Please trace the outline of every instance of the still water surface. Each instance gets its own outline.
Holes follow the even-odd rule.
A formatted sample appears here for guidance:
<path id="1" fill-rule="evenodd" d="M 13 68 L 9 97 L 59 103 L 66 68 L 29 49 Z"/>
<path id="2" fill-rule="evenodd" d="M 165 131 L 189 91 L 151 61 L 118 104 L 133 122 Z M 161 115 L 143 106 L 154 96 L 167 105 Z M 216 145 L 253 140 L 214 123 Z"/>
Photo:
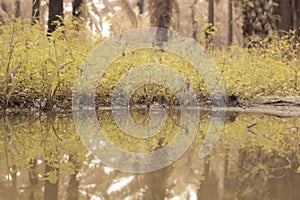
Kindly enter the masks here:
<path id="1" fill-rule="evenodd" d="M 0 116 L 0 200 L 19 199 L 42 199 L 47 200 L 66 199 L 70 200 L 81 199 L 90 199 L 94 200 L 107 199 L 144 199 L 148 200 L 175 199 L 229 199 L 269 199 L 296 200 L 300 199 L 300 118 L 287 118 L 258 114 L 249 114 L 229 113 L 226 119 L 226 124 L 216 146 L 211 154 L 203 159 L 198 158 L 199 151 L 209 124 L 209 113 L 201 113 L 201 118 L 197 136 L 192 146 L 173 164 L 158 171 L 141 174 L 133 174 L 117 171 L 105 165 L 88 151 L 80 140 L 80 136 L 76 131 L 71 114 L 64 115 L 50 113 L 46 114 L 9 114 Z M 176 111 L 169 112 L 165 127 L 161 132 L 149 139 L 136 139 L 125 134 L 119 129 L 113 119 L 110 111 L 102 111 L 98 113 L 99 122 L 105 133 L 110 140 L 124 149 L 135 152 L 145 152 L 154 151 L 168 144 L 174 137 L 173 133 L 179 128 L 180 114 Z M 149 117 L 145 111 L 132 111 L 131 115 L 135 123 L 142 125 L 149 123 Z"/>

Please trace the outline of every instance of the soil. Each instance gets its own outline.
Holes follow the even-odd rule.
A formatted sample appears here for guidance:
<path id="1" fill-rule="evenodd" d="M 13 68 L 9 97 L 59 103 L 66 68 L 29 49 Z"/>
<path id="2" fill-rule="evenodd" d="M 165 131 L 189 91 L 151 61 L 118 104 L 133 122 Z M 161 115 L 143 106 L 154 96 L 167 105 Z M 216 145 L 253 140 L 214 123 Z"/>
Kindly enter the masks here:
<path id="1" fill-rule="evenodd" d="M 228 100 L 227 109 L 226 107 L 227 112 L 249 113 L 264 114 L 271 115 L 283 117 L 300 117 L 300 96 L 288 96 L 284 97 L 274 96 L 265 96 L 248 101 L 240 102 L 235 98 L 229 98 Z M 31 103 L 34 101 L 30 101 L 25 97 L 20 101 L 19 97 L 13 105 L 7 106 L 10 108 L 5 109 L 2 103 L 0 102 L 0 113 L 11 112 L 18 112 L 16 113 L 23 112 L 21 113 L 28 112 L 40 112 L 40 111 L 44 112 L 49 110 L 41 108 L 37 103 Z M 66 103 L 57 103 L 51 111 L 59 113 L 71 113 L 71 104 L 70 100 L 68 101 L 63 101 Z M 208 103 L 201 104 L 201 110 L 210 110 L 210 107 Z M 103 109 L 108 110 L 111 108 L 108 106 L 101 106 L 97 109 Z"/>
<path id="2" fill-rule="evenodd" d="M 266 114 L 275 115 L 283 117 L 300 117 L 300 96 L 292 96 L 280 97 L 272 96 L 268 96 L 266 97 L 261 97 L 243 106 L 239 107 L 240 106 L 230 107 L 229 106 L 228 111 L 246 112 L 251 113 L 259 113 Z"/>

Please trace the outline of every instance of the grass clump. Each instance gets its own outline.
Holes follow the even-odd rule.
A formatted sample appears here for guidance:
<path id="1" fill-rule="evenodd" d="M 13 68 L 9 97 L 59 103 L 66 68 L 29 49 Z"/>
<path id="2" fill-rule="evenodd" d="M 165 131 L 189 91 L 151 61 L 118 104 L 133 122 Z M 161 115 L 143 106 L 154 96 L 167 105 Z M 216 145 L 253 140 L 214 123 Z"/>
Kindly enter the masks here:
<path id="1" fill-rule="evenodd" d="M 50 109 L 57 103 L 62 103 L 69 102 L 72 95 L 72 86 L 81 62 L 86 57 L 88 53 L 95 45 L 95 39 L 83 28 L 78 32 L 74 30 L 73 24 L 67 23 L 65 27 L 61 27 L 53 33 L 51 38 L 46 38 L 46 33 L 36 26 L 31 26 L 29 23 L 18 21 L 0 27 L 0 41 L 1 45 L 0 54 L 0 76 L 1 106 L 6 107 L 15 106 L 28 106 L 37 105 L 44 108 L 48 107 Z"/>
<path id="2" fill-rule="evenodd" d="M 227 93 L 233 93 L 245 100 L 250 100 L 262 96 L 276 96 L 299 95 L 299 85 L 300 81 L 298 76 L 298 72 L 300 69 L 299 50 L 299 43 L 295 44 L 291 44 L 289 37 L 284 37 L 280 38 L 276 37 L 269 42 L 257 48 L 251 48 L 251 49 L 236 47 L 231 47 L 227 52 L 216 52 L 213 58 L 222 73 L 223 81 L 226 83 Z"/>

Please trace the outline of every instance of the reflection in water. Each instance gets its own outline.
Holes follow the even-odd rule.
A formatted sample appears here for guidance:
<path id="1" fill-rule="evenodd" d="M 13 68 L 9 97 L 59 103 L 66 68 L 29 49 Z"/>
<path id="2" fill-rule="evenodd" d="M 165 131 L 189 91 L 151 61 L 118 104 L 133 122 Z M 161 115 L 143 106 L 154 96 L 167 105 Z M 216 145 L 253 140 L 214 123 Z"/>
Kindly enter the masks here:
<path id="1" fill-rule="evenodd" d="M 198 190 L 198 195 L 199 199 L 204 199 L 208 197 L 211 199 L 221 199 L 219 198 L 218 187 L 218 180 L 214 171 L 210 172 L 210 161 L 211 163 L 209 156 L 207 156 L 204 161 L 204 165 L 203 167 L 204 169 L 203 176 L 205 179 L 202 183 L 200 188 Z"/>
<path id="2" fill-rule="evenodd" d="M 228 116 L 226 125 L 219 141 L 213 153 L 203 159 L 199 159 L 198 155 L 209 121 L 209 114 L 201 113 L 201 122 L 197 137 L 190 149 L 175 163 L 158 171 L 141 174 L 133 174 L 120 172 L 105 166 L 86 150 L 74 128 L 72 116 L 48 114 L 42 115 L 9 114 L 0 118 L 0 175 L 0 199 L 52 199 L 66 199 L 70 200 L 85 199 L 199 199 L 281 199 L 287 200 L 300 199 L 299 187 L 300 183 L 300 149 L 299 118 L 284 118 L 262 115 L 249 115 L 234 113 Z M 164 131 L 148 139 L 137 139 L 121 133 L 113 121 L 110 111 L 102 111 L 98 114 L 100 123 L 109 139 L 121 147 L 133 152 L 146 152 L 158 150 L 172 141 L 179 126 L 180 116 L 177 111 L 169 112 Z M 136 123 L 144 125 L 149 121 L 147 114 L 143 112 L 131 111 L 131 115 Z"/>
<path id="3" fill-rule="evenodd" d="M 47 162 L 45 165 L 45 178 L 46 180 L 44 182 L 44 200 L 57 200 L 58 198 L 58 185 L 59 179 L 58 177 L 59 173 L 59 168 L 52 166 Z M 58 178 L 53 178 L 55 180 L 51 180 L 52 178 L 51 176 L 54 176 Z"/>

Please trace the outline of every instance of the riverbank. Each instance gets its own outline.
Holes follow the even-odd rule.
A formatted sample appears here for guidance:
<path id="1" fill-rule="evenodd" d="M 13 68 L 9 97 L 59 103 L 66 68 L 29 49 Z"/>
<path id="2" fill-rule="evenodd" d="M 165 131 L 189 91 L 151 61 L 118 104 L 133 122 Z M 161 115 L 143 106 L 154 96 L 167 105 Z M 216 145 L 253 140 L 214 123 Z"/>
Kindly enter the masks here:
<path id="1" fill-rule="evenodd" d="M 274 96 L 266 96 L 268 97 L 263 97 L 250 101 L 245 101 L 243 102 L 228 100 L 230 102 L 227 103 L 226 112 L 231 113 L 237 113 L 262 114 L 277 116 L 280 117 L 300 117 L 300 96 L 288 96 L 284 97 Z M 72 103 L 70 99 L 67 104 L 58 103 L 53 106 L 52 110 L 45 109 L 46 102 L 38 102 L 38 100 L 31 100 L 23 98 L 22 101 L 16 102 L 15 100 L 15 104 L 7 108 L 2 107 L 3 105 L 0 106 L 0 112 L 4 114 L 7 113 L 43 113 L 52 112 L 58 114 L 65 114 L 67 115 L 72 113 Z M 211 110 L 209 100 L 199 101 L 199 110 L 207 112 Z M 100 104 L 96 105 L 96 110 L 111 110 L 110 105 Z M 147 109 L 147 105 L 140 105 L 132 105 L 131 108 L 134 109 Z M 180 109 L 180 105 L 174 105 L 172 106 L 163 106 L 167 109 Z"/>
<path id="2" fill-rule="evenodd" d="M 0 110 L 7 110 L 59 111 L 72 110 L 72 96 L 74 83 L 79 71 L 81 64 L 95 47 L 100 44 L 103 38 L 94 38 L 83 27 L 79 32 L 73 31 L 72 25 L 68 24 L 55 32 L 51 39 L 45 37 L 45 33 L 37 27 L 16 22 L 0 27 L 0 41 L 1 45 L 0 58 Z M 222 49 L 212 48 L 207 50 L 222 79 L 228 98 L 228 107 L 247 110 L 252 107 L 262 107 L 268 110 L 278 109 L 279 104 L 287 104 L 283 107 L 297 107 L 299 103 L 295 104 L 279 100 L 275 102 L 266 102 L 261 97 L 277 97 L 299 96 L 300 77 L 299 79 L 300 64 L 298 44 L 292 44 L 288 38 L 273 36 L 270 41 L 262 44 L 258 47 L 249 49 L 238 46 L 232 46 L 228 49 Z M 146 63 L 155 63 L 168 66 L 182 75 L 187 81 L 188 86 L 193 90 L 202 107 L 208 107 L 210 102 L 208 88 L 203 76 L 189 61 L 171 53 L 154 49 L 139 49 L 125 55 L 121 55 L 108 66 L 103 74 L 99 74 L 99 79 L 96 91 L 97 95 L 95 100 L 98 107 L 108 107 L 110 103 L 110 97 L 119 80 L 126 75 L 128 71 L 132 70 Z M 137 105 L 162 104 L 168 106 L 178 106 L 178 101 L 175 96 L 166 86 L 146 84 L 135 91 L 129 104 Z M 167 78 L 173 83 L 172 77 Z"/>

